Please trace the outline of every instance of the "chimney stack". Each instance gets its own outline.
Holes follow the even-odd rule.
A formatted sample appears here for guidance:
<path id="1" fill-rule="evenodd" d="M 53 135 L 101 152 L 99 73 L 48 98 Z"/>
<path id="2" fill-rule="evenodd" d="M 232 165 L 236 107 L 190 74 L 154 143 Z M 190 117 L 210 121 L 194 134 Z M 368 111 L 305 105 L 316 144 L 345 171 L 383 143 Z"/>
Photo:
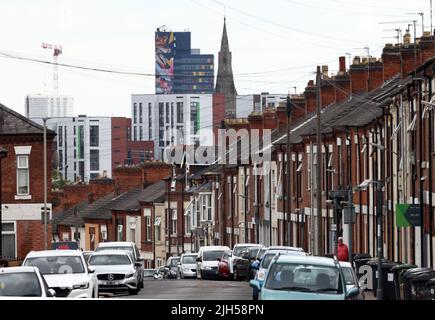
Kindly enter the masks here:
<path id="1" fill-rule="evenodd" d="M 344 74 L 346 70 L 346 61 L 344 56 L 340 56 L 339 59 L 339 74 Z"/>
<path id="2" fill-rule="evenodd" d="M 328 65 L 322 65 L 322 72 L 323 78 L 328 78 Z"/>
<path id="3" fill-rule="evenodd" d="M 353 64 L 355 65 L 359 65 L 361 63 L 360 56 L 355 56 L 353 60 Z"/>

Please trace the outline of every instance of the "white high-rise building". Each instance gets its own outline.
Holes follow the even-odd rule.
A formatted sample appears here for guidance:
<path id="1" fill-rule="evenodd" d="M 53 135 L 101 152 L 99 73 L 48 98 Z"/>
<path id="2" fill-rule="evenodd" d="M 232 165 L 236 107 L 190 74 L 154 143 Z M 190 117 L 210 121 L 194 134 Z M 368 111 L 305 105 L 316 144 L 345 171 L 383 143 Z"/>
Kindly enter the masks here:
<path id="1" fill-rule="evenodd" d="M 251 112 L 263 112 L 267 108 L 274 108 L 278 107 L 280 103 L 285 103 L 287 98 L 287 94 L 270 94 L 266 92 L 260 94 L 242 95 L 238 95 L 236 98 L 236 118 L 247 118 Z"/>
<path id="2" fill-rule="evenodd" d="M 60 95 L 56 97 L 52 95 L 47 95 L 36 94 L 32 95 L 27 95 L 25 99 L 25 116 L 29 118 L 38 123 L 42 123 L 42 118 L 65 117 L 73 117 L 73 97 L 65 95 Z"/>
<path id="3" fill-rule="evenodd" d="M 154 155 L 155 159 L 163 160 L 163 153 L 164 149 L 169 143 L 166 134 L 170 129 L 177 129 L 182 134 L 177 139 L 179 144 L 191 145 L 210 146 L 214 145 L 213 132 L 214 126 L 218 126 L 223 117 L 216 122 L 213 105 L 213 94 L 169 94 L 165 95 L 143 94 L 132 94 L 132 141 L 138 141 L 147 140 L 154 141 Z"/>
<path id="4" fill-rule="evenodd" d="M 112 174 L 112 121 L 111 117 L 95 117 L 80 116 L 68 118 L 54 118 L 47 121 L 47 127 L 55 126 L 57 135 L 56 143 L 59 159 L 59 168 L 63 177 L 71 181 L 82 181 L 86 182 L 99 176 L 106 176 L 110 178 Z"/>

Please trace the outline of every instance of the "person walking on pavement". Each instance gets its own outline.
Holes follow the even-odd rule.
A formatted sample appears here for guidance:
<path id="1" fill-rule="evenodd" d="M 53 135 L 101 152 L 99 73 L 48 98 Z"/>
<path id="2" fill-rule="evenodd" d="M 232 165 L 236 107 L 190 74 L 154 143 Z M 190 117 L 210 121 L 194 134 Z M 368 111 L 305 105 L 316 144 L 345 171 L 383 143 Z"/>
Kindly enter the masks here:
<path id="1" fill-rule="evenodd" d="M 339 237 L 338 240 L 337 253 L 337 257 L 339 261 L 348 261 L 349 257 L 348 245 L 347 247 L 347 245 L 343 243 L 343 237 Z"/>

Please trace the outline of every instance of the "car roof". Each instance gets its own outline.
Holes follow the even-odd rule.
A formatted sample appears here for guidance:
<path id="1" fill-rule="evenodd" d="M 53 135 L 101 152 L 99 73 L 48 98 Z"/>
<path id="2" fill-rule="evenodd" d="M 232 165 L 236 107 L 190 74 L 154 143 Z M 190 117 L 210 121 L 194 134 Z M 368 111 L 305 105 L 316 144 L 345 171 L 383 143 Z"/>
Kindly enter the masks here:
<path id="1" fill-rule="evenodd" d="M 231 250 L 228 246 L 205 246 L 200 248 L 201 251 L 217 251 L 228 250 L 232 251 Z"/>
<path id="2" fill-rule="evenodd" d="M 41 251 L 32 251 L 28 253 L 27 258 L 34 257 L 38 257 L 57 256 L 82 256 L 82 252 L 79 250 L 45 250 Z"/>
<path id="3" fill-rule="evenodd" d="M 17 267 L 10 267 L 0 268 L 0 274 L 3 273 L 20 273 L 27 272 L 32 273 L 37 271 L 37 268 L 33 266 L 19 266 Z"/>
<path id="4" fill-rule="evenodd" d="M 342 267 L 351 268 L 352 268 L 352 264 L 350 262 L 344 261 L 340 261 L 339 263 Z"/>
<path id="5" fill-rule="evenodd" d="M 316 265 L 331 266 L 336 266 L 335 262 L 333 258 L 322 257 L 318 256 L 312 256 L 290 255 L 281 255 L 277 258 L 276 262 L 283 263 L 308 263 Z"/>
<path id="6" fill-rule="evenodd" d="M 127 251 L 121 250 L 102 250 L 104 251 L 100 251 L 92 253 L 92 256 L 107 255 L 126 255 L 131 256 L 131 253 Z"/>
<path id="7" fill-rule="evenodd" d="M 101 242 L 103 243 L 99 243 L 98 247 L 127 247 L 135 245 L 131 242 Z"/>
<path id="8" fill-rule="evenodd" d="M 197 253 L 185 253 L 181 255 L 181 257 L 188 256 L 196 256 L 199 254 Z"/>
<path id="9" fill-rule="evenodd" d="M 266 250 L 268 251 L 264 252 L 264 256 L 269 255 L 275 255 L 279 253 L 285 254 L 287 253 L 297 255 L 304 255 L 305 257 L 306 253 L 304 252 L 299 251 L 284 249 L 273 249 L 271 250 Z"/>
<path id="10" fill-rule="evenodd" d="M 262 247 L 262 245 L 261 244 L 247 243 L 239 243 L 234 246 L 235 247 Z"/>
<path id="11" fill-rule="evenodd" d="M 298 247 L 284 246 L 272 246 L 267 249 L 269 250 L 285 250 L 300 251 L 304 251 L 303 248 Z"/>

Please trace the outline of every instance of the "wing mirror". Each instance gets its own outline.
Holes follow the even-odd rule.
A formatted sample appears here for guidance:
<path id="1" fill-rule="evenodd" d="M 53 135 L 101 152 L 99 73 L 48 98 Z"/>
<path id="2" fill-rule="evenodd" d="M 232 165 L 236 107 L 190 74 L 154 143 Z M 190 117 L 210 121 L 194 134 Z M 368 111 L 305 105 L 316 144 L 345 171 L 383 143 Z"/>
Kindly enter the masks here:
<path id="1" fill-rule="evenodd" d="M 56 291 L 53 289 L 48 289 L 48 297 L 55 297 L 56 295 Z"/>
<path id="2" fill-rule="evenodd" d="M 259 291 L 261 290 L 261 288 L 258 280 L 250 280 L 250 284 L 249 282 L 250 287 L 255 288 Z"/>
<path id="3" fill-rule="evenodd" d="M 95 271 L 95 267 L 91 266 L 88 266 L 88 272 L 90 273 L 94 273 Z"/>
<path id="4" fill-rule="evenodd" d="M 195 260 L 198 262 L 202 262 L 202 258 L 200 257 L 199 257 Z"/>
<path id="5" fill-rule="evenodd" d="M 347 291 L 346 294 L 346 298 L 350 299 L 351 298 L 356 297 L 359 293 L 359 289 L 357 287 L 353 287 Z"/>
<path id="6" fill-rule="evenodd" d="M 142 265 L 143 264 L 139 261 L 137 262 L 135 262 L 135 267 L 141 267 Z"/>
<path id="7" fill-rule="evenodd" d="M 221 257 L 217 257 L 217 259 L 220 263 L 221 259 L 222 261 Z"/>

